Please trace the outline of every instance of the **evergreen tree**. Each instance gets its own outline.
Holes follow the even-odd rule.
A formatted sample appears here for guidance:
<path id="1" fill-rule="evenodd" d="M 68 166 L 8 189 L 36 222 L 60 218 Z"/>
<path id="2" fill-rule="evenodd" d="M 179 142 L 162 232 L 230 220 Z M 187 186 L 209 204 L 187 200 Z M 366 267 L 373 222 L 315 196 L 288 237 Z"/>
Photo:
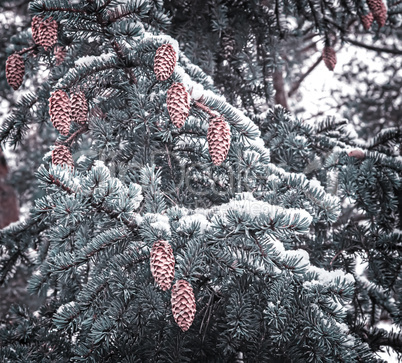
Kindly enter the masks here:
<path id="1" fill-rule="evenodd" d="M 351 23 L 372 12 L 378 28 L 392 29 L 401 15 L 388 12 L 382 1 L 343 1 L 336 5 L 325 1 L 254 1 L 200 2 L 136 0 L 125 2 L 110 0 L 75 1 L 41 0 L 31 1 L 32 27 L 14 37 L 6 68 L 9 85 L 22 88 L 27 76 L 39 83 L 34 92 L 23 94 L 1 128 L 0 139 L 17 146 L 35 130 L 41 135 L 39 149 L 45 149 L 36 176 L 42 192 L 35 191 L 35 204 L 28 219 L 1 230 L 0 283 L 6 283 L 20 265 L 30 265 L 34 271 L 27 286 L 30 292 L 46 298 L 38 313 L 15 305 L 0 328 L 0 358 L 5 361 L 81 361 L 106 362 L 177 361 L 234 362 L 380 362 L 376 354 L 384 345 L 402 354 L 402 335 L 375 327 L 385 316 L 400 328 L 402 321 L 401 235 L 396 229 L 401 220 L 398 198 L 402 165 L 396 156 L 399 128 L 389 128 L 363 143 L 348 132 L 348 120 L 327 118 L 313 126 L 292 117 L 281 105 L 267 109 L 282 77 L 275 69 L 281 62 L 280 50 L 286 40 L 320 32 L 325 46 L 322 57 L 329 69 L 334 66 L 334 41 L 349 35 Z M 297 19 L 298 26 L 290 32 L 287 21 Z M 362 274 L 358 269 L 360 260 L 368 263 Z M 400 7 L 395 0 L 387 5 Z"/>

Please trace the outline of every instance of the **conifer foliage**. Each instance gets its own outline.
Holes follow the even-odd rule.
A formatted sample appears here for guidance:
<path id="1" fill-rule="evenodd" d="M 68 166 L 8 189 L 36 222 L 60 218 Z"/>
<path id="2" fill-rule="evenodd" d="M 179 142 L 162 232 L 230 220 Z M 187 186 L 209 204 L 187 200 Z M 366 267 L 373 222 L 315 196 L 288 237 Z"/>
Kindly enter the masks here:
<path id="1" fill-rule="evenodd" d="M 38 77 L 39 87 L 23 95 L 1 127 L 0 139 L 17 146 L 33 132 L 46 131 L 47 152 L 40 156 L 41 164 L 35 175 L 40 184 L 29 218 L 0 231 L 0 284 L 6 283 L 23 263 L 33 270 L 27 287 L 31 294 L 41 296 L 44 302 L 37 312 L 15 305 L 0 326 L 0 361 L 65 362 L 233 362 L 241 358 L 249 362 L 378 362 L 376 354 L 384 345 L 401 352 L 401 334 L 379 330 L 376 325 L 383 315 L 399 326 L 402 322 L 401 234 L 395 231 L 399 216 L 397 191 L 401 188 L 402 163 L 392 155 L 397 129 L 386 130 L 367 142 L 356 140 L 346 132 L 347 120 L 328 118 L 312 126 L 294 118 L 282 107 L 267 108 L 276 50 L 285 34 L 283 16 L 297 16 L 307 31 L 319 32 L 323 41 L 345 34 L 330 22 L 345 24 L 368 12 L 359 1 L 335 6 L 331 2 L 267 1 L 196 2 L 193 8 L 187 2 L 143 0 L 130 1 L 100 0 L 95 1 L 31 0 L 32 30 L 16 38 L 19 55 L 29 60 L 29 77 Z M 217 68 L 209 74 L 195 63 L 191 50 L 205 37 L 194 37 L 187 22 L 196 13 L 201 25 L 207 12 L 212 22 L 204 27 L 215 34 L 207 41 L 225 46 L 209 63 Z M 333 48 L 325 48 L 322 57 L 331 70 L 337 62 Z M 69 53 L 56 63 L 59 46 Z M 363 274 L 356 269 L 359 259 L 366 262 Z M 245 66 L 256 50 L 258 57 Z M 177 31 L 184 22 L 188 31 Z M 11 86 L 21 79 L 13 76 Z"/>

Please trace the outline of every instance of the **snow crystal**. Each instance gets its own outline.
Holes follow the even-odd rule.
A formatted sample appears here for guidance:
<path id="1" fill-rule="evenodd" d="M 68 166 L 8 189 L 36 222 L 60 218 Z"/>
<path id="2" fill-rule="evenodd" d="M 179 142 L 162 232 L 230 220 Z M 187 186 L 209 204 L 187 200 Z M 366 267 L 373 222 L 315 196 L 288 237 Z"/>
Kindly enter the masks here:
<path id="1" fill-rule="evenodd" d="M 215 208 L 217 214 L 224 216 L 228 210 L 234 210 L 240 213 L 246 213 L 252 218 L 262 216 L 275 218 L 277 214 L 284 214 L 288 215 L 289 219 L 289 224 L 291 224 L 297 219 L 301 219 L 306 221 L 306 224 L 310 225 L 312 221 L 313 217 L 305 210 L 301 209 L 287 208 L 286 209 L 278 206 L 272 205 L 266 202 L 257 200 L 250 195 L 248 200 L 240 200 L 232 199 L 229 203 L 223 204 Z"/>
<path id="2" fill-rule="evenodd" d="M 87 156 L 84 154 L 83 154 L 76 160 L 76 164 L 79 164 L 85 162 L 87 160 L 88 160 Z"/>
<path id="3" fill-rule="evenodd" d="M 75 66 L 88 65 L 93 62 L 96 61 L 102 62 L 106 62 L 108 61 L 115 56 L 113 53 L 106 53 L 98 56 L 84 56 L 79 58 L 74 62 Z"/>
<path id="4" fill-rule="evenodd" d="M 309 272 L 316 273 L 318 276 L 318 280 L 310 282 L 313 284 L 318 283 L 324 285 L 328 285 L 332 283 L 336 278 L 339 278 L 345 280 L 345 281 L 353 284 L 355 281 L 354 276 L 349 273 L 344 274 L 346 273 L 344 271 L 337 269 L 339 270 L 328 271 L 314 266 L 310 266 L 309 271 Z"/>
<path id="5" fill-rule="evenodd" d="M 273 174 L 272 174 L 268 176 L 267 181 L 271 181 L 278 182 L 280 181 L 280 179 L 277 175 Z"/>
<path id="6" fill-rule="evenodd" d="M 71 302 L 64 304 L 59 307 L 56 312 L 58 314 L 62 313 L 63 311 L 69 307 L 73 308 L 78 304 L 74 301 L 71 301 Z"/>
<path id="7" fill-rule="evenodd" d="M 105 167 L 105 165 L 103 161 L 99 160 L 95 160 L 94 163 L 94 167 L 101 167 L 101 168 Z"/>
<path id="8" fill-rule="evenodd" d="M 358 137 L 358 135 L 354 127 L 351 123 L 349 123 L 345 125 L 344 129 L 351 139 L 357 139 Z"/>
<path id="9" fill-rule="evenodd" d="M 166 232 L 169 236 L 171 234 L 169 220 L 168 216 L 159 214 L 148 213 L 144 215 L 144 218 L 151 217 L 151 218 L 156 221 L 150 223 L 150 226 L 155 229 Z"/>
<path id="10" fill-rule="evenodd" d="M 198 101 L 199 100 L 202 98 L 203 94 L 205 91 L 202 85 L 198 83 L 194 83 L 193 88 L 192 86 L 191 94 L 194 100 Z"/>
<path id="11" fill-rule="evenodd" d="M 283 254 L 286 252 L 282 242 L 280 242 L 277 238 L 270 236 L 269 237 L 270 243 L 272 244 L 274 248 L 278 253 L 282 255 Z"/>
<path id="12" fill-rule="evenodd" d="M 301 260 L 300 261 L 299 264 L 302 265 L 302 264 L 307 265 L 311 264 L 310 263 L 309 255 L 306 250 L 299 249 L 297 250 L 286 251 L 285 254 L 286 257 L 296 257 Z"/>
<path id="13" fill-rule="evenodd" d="M 319 189 L 319 190 L 324 192 L 324 189 L 320 182 L 320 181 L 316 180 L 318 179 L 312 178 L 314 179 L 310 179 L 310 186 L 315 188 Z"/>
<path id="14" fill-rule="evenodd" d="M 55 147 L 52 147 L 52 150 L 47 152 L 46 152 L 42 158 L 43 161 L 47 161 L 50 157 L 51 160 L 52 156 L 52 151 Z"/>
<path id="15" fill-rule="evenodd" d="M 140 214 L 135 214 L 134 217 L 134 219 L 136 223 L 138 226 L 141 225 L 144 219 Z"/>
<path id="16" fill-rule="evenodd" d="M 180 219 L 179 224 L 179 229 L 183 228 L 185 226 L 189 226 L 194 223 L 198 223 L 200 229 L 200 233 L 204 233 L 206 229 L 208 229 L 210 225 L 210 224 L 205 215 L 201 214 L 195 214 L 191 215 L 184 216 Z"/>

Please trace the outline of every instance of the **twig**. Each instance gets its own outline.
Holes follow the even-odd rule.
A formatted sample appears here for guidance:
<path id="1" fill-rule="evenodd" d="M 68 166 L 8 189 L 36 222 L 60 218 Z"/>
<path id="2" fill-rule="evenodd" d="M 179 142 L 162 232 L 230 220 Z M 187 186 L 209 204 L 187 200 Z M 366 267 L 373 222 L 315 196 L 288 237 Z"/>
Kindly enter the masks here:
<path id="1" fill-rule="evenodd" d="M 355 40 L 349 38 L 345 38 L 345 41 L 349 42 L 354 45 L 362 47 L 367 49 L 372 50 L 379 52 L 389 53 L 392 54 L 401 55 L 402 53 L 402 49 L 394 49 L 378 47 L 372 45 L 368 45 Z"/>
<path id="2" fill-rule="evenodd" d="M 64 141 L 59 141 L 55 142 L 55 145 L 64 145 L 71 144 L 77 136 L 85 132 L 89 129 L 87 124 L 85 125 L 73 133 L 69 138 Z"/>
<path id="3" fill-rule="evenodd" d="M 125 63 L 126 57 L 124 54 L 122 49 L 118 42 L 115 39 L 114 41 L 113 39 L 112 46 L 116 53 L 119 58 Z M 132 70 L 132 69 L 124 67 L 124 71 L 128 76 L 132 84 L 137 84 L 137 80 Z"/>
<path id="4" fill-rule="evenodd" d="M 210 115 L 211 117 L 215 117 L 218 115 L 213 111 L 212 111 L 209 107 L 202 103 L 194 100 L 194 105 Z"/>
<path id="5" fill-rule="evenodd" d="M 16 54 L 20 54 L 20 55 L 30 51 L 31 50 L 32 50 L 38 47 L 38 45 L 36 44 L 32 45 L 31 47 L 25 48 L 19 51 L 15 52 Z"/>
<path id="6" fill-rule="evenodd" d="M 288 97 L 291 97 L 299 88 L 301 84 L 308 75 L 319 65 L 322 60 L 322 56 L 320 56 L 312 66 L 301 76 L 299 80 L 292 85 L 292 87 L 288 93 Z"/>

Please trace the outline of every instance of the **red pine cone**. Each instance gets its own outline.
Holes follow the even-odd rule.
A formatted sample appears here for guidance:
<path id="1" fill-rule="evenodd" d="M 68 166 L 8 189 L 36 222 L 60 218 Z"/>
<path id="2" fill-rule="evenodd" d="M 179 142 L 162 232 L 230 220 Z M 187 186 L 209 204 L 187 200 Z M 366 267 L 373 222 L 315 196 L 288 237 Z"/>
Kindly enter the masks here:
<path id="1" fill-rule="evenodd" d="M 68 135 L 70 127 L 71 119 L 71 103 L 69 98 L 67 94 L 62 90 L 54 91 L 49 99 L 49 113 L 51 117 L 52 122 L 55 128 L 63 135 Z"/>
<path id="2" fill-rule="evenodd" d="M 52 163 L 55 165 L 66 165 L 74 168 L 74 164 L 72 156 L 69 148 L 63 145 L 58 145 L 52 152 Z"/>
<path id="3" fill-rule="evenodd" d="M 364 28 L 365 30 L 369 30 L 371 26 L 374 19 L 374 17 L 372 13 L 370 12 L 366 15 L 361 16 L 361 20 Z"/>
<path id="4" fill-rule="evenodd" d="M 44 20 L 41 17 L 35 16 L 32 20 L 31 26 L 32 30 L 32 35 L 35 43 L 42 46 L 46 50 L 47 50 L 57 43 L 57 36 L 58 26 L 57 22 L 51 18 Z"/>
<path id="5" fill-rule="evenodd" d="M 158 80 L 161 81 L 167 80 L 172 74 L 174 70 L 176 63 L 176 52 L 171 44 L 164 44 L 158 48 L 154 60 L 154 71 Z"/>
<path id="6" fill-rule="evenodd" d="M 231 135 L 229 124 L 225 120 L 223 116 L 215 116 L 210 119 L 207 135 L 207 138 L 209 150 L 212 160 L 215 165 L 220 165 L 226 158 L 230 147 Z"/>
<path id="7" fill-rule="evenodd" d="M 167 106 L 170 117 L 174 125 L 178 128 L 182 127 L 189 114 L 190 104 L 189 95 L 186 90 L 182 83 L 173 83 L 167 92 Z"/>
<path id="8" fill-rule="evenodd" d="M 195 316 L 196 308 L 195 299 L 192 287 L 187 281 L 183 280 L 179 280 L 172 286 L 171 298 L 172 310 L 173 316 L 176 322 L 183 331 L 187 331 L 191 326 Z"/>
<path id="9" fill-rule="evenodd" d="M 370 10 L 373 14 L 374 19 L 375 19 L 379 26 L 380 27 L 384 26 L 387 18 L 387 10 L 385 5 L 383 1 L 381 0 L 367 0 L 367 3 Z"/>
<path id="10" fill-rule="evenodd" d="M 325 64 L 330 71 L 333 71 L 337 61 L 336 59 L 336 55 L 335 51 L 332 47 L 326 46 L 325 46 L 322 53 L 322 57 L 324 61 Z"/>
<path id="11" fill-rule="evenodd" d="M 88 103 L 87 101 L 84 93 L 80 91 L 81 92 L 74 93 L 71 97 L 71 115 L 72 121 L 74 121 L 80 124 L 84 125 L 87 121 L 88 107 Z"/>
<path id="12" fill-rule="evenodd" d="M 168 242 L 163 240 L 159 240 L 154 243 L 151 250 L 150 259 L 150 266 L 152 275 L 159 286 L 163 291 L 170 289 L 174 276 L 175 260 L 173 254 L 172 248 Z"/>
<path id="13" fill-rule="evenodd" d="M 7 58 L 6 65 L 6 76 L 8 84 L 15 90 L 16 90 L 21 86 L 25 72 L 25 66 L 24 61 L 21 55 L 14 53 Z"/>
<path id="14" fill-rule="evenodd" d="M 363 150 L 359 149 L 355 149 L 355 150 L 350 151 L 348 154 L 349 157 L 355 157 L 357 159 L 363 159 L 365 156 L 365 154 Z"/>
<path id="15" fill-rule="evenodd" d="M 54 50 L 54 54 L 56 63 L 56 65 L 60 65 L 64 60 L 67 52 L 64 46 L 57 45 Z"/>

